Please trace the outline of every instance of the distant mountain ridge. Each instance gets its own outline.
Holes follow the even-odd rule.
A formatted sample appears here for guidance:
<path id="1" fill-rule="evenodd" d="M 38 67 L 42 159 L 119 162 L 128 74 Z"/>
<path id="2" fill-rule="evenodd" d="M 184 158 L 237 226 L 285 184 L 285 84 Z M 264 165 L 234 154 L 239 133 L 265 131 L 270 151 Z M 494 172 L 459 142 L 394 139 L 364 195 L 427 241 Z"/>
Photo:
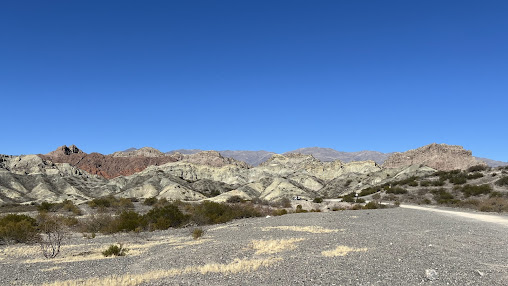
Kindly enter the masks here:
<path id="1" fill-rule="evenodd" d="M 372 160 L 381 166 L 389 157 L 398 152 L 385 153 L 374 151 L 365 150 L 365 151 L 350 152 L 338 151 L 332 148 L 312 147 L 308 147 L 304 148 L 301 148 L 283 153 L 283 154 L 298 153 L 310 155 L 323 162 L 328 162 L 336 160 L 340 160 L 345 163 L 357 161 L 365 161 Z M 228 150 L 221 151 L 218 151 L 222 156 L 232 158 L 241 161 L 243 161 L 252 166 L 257 166 L 264 162 L 277 153 L 268 151 Z M 498 161 L 486 158 L 474 157 L 478 160 L 484 162 L 491 167 L 508 166 L 508 162 Z M 172 154 L 176 153 L 187 154 L 194 154 L 204 151 L 200 149 L 180 149 L 167 152 L 164 154 Z M 132 148 L 125 151 L 133 151 Z"/>

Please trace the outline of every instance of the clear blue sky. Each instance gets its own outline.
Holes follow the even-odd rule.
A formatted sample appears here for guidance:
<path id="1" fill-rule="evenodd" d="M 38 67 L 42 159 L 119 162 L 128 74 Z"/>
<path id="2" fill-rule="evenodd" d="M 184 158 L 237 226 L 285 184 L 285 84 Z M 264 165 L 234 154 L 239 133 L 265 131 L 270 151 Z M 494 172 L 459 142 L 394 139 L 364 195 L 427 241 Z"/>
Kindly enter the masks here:
<path id="1" fill-rule="evenodd" d="M 285 151 L 312 146 L 328 147 L 343 151 L 375 150 L 383 152 L 404 151 L 435 142 L 462 145 L 477 155 L 508 162 L 508 1 L 406 1 L 276 1 L 124 1 L 20 1 L 1 1 L 0 8 L 0 86 L 2 125 L 1 154 L 47 153 L 61 145 L 75 144 L 86 152 L 109 153 L 131 147 L 151 146 L 164 151 L 181 148 Z"/>

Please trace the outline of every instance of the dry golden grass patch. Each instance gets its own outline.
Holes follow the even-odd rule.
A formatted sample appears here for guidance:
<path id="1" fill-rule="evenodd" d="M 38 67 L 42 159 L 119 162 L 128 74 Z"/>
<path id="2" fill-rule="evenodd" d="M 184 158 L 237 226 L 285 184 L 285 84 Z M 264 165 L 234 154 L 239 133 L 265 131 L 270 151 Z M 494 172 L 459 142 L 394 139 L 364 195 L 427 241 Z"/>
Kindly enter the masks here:
<path id="1" fill-rule="evenodd" d="M 322 251 L 322 255 L 326 257 L 346 256 L 348 254 L 352 252 L 365 252 L 369 249 L 365 248 L 353 248 L 346 246 L 338 246 L 338 247 L 332 250 L 324 251 Z"/>
<path id="2" fill-rule="evenodd" d="M 318 234 L 319 233 L 332 233 L 341 231 L 345 231 L 342 229 L 328 229 L 318 226 L 277 226 L 273 227 L 264 227 L 260 229 L 263 231 L 268 231 L 276 229 L 282 230 L 286 230 L 300 232 L 306 232 Z"/>
<path id="3" fill-rule="evenodd" d="M 103 257 L 102 252 L 112 243 L 101 243 L 103 244 L 94 245 L 93 248 L 87 248 L 83 245 L 67 245 L 63 246 L 60 255 L 53 259 L 46 259 L 41 256 L 40 248 L 35 246 L 9 246 L 9 248 L 4 250 L 8 257 L 25 259 L 24 263 L 42 263 L 46 262 L 59 263 L 63 263 L 94 260 L 109 259 L 114 259 L 114 257 Z M 165 245 L 179 249 L 186 247 L 201 244 L 212 240 L 210 239 L 206 239 L 194 240 L 189 237 L 167 237 L 157 241 L 149 241 L 138 243 L 124 243 L 124 246 L 129 249 L 128 256 L 134 256 L 139 255 L 146 251 L 146 249 L 161 245 Z"/>
<path id="4" fill-rule="evenodd" d="M 255 271 L 262 267 L 268 267 L 282 260 L 281 258 L 271 257 L 273 258 L 255 259 L 238 259 L 228 264 L 219 264 L 213 263 L 200 266 L 189 266 L 181 268 L 174 268 L 166 270 L 153 271 L 141 274 L 135 274 L 117 275 L 100 278 L 94 278 L 79 280 L 56 281 L 48 284 L 44 284 L 44 286 L 121 286 L 131 286 L 138 285 L 144 282 L 180 275 L 191 274 L 202 274 L 215 273 L 230 274 Z"/>
<path id="5" fill-rule="evenodd" d="M 269 254 L 278 253 L 287 250 L 295 249 L 297 247 L 294 243 L 306 240 L 303 238 L 292 238 L 288 239 L 264 240 L 253 240 L 250 245 L 254 249 L 256 250 L 255 254 Z"/>

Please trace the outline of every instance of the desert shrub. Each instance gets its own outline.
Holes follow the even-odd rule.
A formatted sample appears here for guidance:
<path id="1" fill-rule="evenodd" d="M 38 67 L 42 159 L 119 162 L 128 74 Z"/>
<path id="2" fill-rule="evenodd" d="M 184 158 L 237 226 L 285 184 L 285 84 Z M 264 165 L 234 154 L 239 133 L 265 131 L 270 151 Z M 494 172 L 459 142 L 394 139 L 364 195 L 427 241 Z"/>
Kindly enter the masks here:
<path id="1" fill-rule="evenodd" d="M 355 204 L 349 209 L 354 210 L 361 210 L 363 208 L 362 205 L 358 204 Z"/>
<path id="2" fill-rule="evenodd" d="M 488 194 L 492 191 L 492 187 L 491 186 L 487 184 L 479 185 L 468 185 L 468 184 L 464 186 L 459 190 L 463 193 L 465 197 L 476 196 L 484 194 Z"/>
<path id="3" fill-rule="evenodd" d="M 399 187 L 391 187 L 393 188 L 388 188 L 386 191 L 387 194 L 406 194 L 408 191 L 406 189 Z"/>
<path id="4" fill-rule="evenodd" d="M 453 185 L 458 185 L 465 184 L 467 181 L 467 175 L 464 173 L 460 173 L 453 176 L 448 179 L 450 183 L 455 184 Z"/>
<path id="5" fill-rule="evenodd" d="M 61 205 L 61 209 L 65 211 L 71 212 L 76 215 L 82 215 L 82 210 L 71 201 L 69 200 L 65 200 L 59 205 Z"/>
<path id="6" fill-rule="evenodd" d="M 113 216 L 109 214 L 95 214 L 85 219 L 81 219 L 78 227 L 80 232 L 89 233 L 98 233 L 98 232 L 106 234 L 116 232 L 113 228 L 113 224 L 114 220 Z"/>
<path id="7" fill-rule="evenodd" d="M 117 198 L 111 195 L 104 197 L 96 198 L 88 202 L 88 204 L 91 208 L 108 209 L 114 209 L 120 211 L 124 211 L 135 208 L 131 200 L 127 198 Z"/>
<path id="8" fill-rule="evenodd" d="M 490 193 L 489 196 L 491 198 L 499 198 L 503 197 L 503 193 L 496 191 L 494 191 Z"/>
<path id="9" fill-rule="evenodd" d="M 375 194 L 371 197 L 375 200 L 380 200 L 381 198 L 381 197 L 380 193 L 377 193 Z"/>
<path id="10" fill-rule="evenodd" d="M 152 206 L 158 202 L 158 199 L 155 197 L 148 197 L 150 198 L 146 198 L 143 202 L 143 204 L 148 206 Z"/>
<path id="11" fill-rule="evenodd" d="M 344 202 L 348 202 L 352 203 L 355 202 L 356 196 L 355 197 L 356 193 L 355 192 L 351 192 L 343 196 L 342 197 L 342 201 Z"/>
<path id="12" fill-rule="evenodd" d="M 476 172 L 472 174 L 468 174 L 467 177 L 468 180 L 480 178 L 485 176 L 483 174 L 479 172 Z"/>
<path id="13" fill-rule="evenodd" d="M 104 251 L 102 253 L 105 257 L 114 256 L 125 256 L 129 250 L 129 249 L 126 248 L 122 246 L 124 245 L 120 243 L 119 245 L 111 245 Z"/>
<path id="14" fill-rule="evenodd" d="M 496 181 L 495 184 L 499 186 L 508 186 L 508 176 L 503 176 L 503 177 Z"/>
<path id="15" fill-rule="evenodd" d="M 36 241 L 38 237 L 38 232 L 36 220 L 26 215 L 8 214 L 0 219 L 0 241 L 3 243 L 31 243 Z"/>
<path id="16" fill-rule="evenodd" d="M 394 186 L 401 185 L 418 186 L 418 183 L 416 181 L 417 178 L 414 176 L 408 178 L 407 179 L 396 181 L 391 182 L 391 185 Z"/>
<path id="17" fill-rule="evenodd" d="M 355 202 L 358 203 L 365 203 L 366 202 L 365 199 L 361 198 L 357 198 Z"/>
<path id="18" fill-rule="evenodd" d="M 307 211 L 308 210 L 304 210 L 302 206 L 303 205 L 297 205 L 295 211 L 297 213 L 306 213 Z"/>
<path id="19" fill-rule="evenodd" d="M 373 194 L 378 192 L 382 189 L 379 187 L 368 187 L 370 188 L 363 189 L 359 194 L 359 196 L 365 196 Z"/>
<path id="20" fill-rule="evenodd" d="M 45 201 L 44 201 L 39 205 L 37 206 L 37 210 L 40 212 L 49 212 L 56 211 L 57 209 L 57 205 L 56 203 L 52 203 Z"/>
<path id="21" fill-rule="evenodd" d="M 478 208 L 480 211 L 489 212 L 508 212 L 508 199 L 504 198 L 488 198 L 490 199 L 482 200 Z"/>
<path id="22" fill-rule="evenodd" d="M 288 198 L 282 198 L 280 201 L 280 206 L 284 208 L 288 208 L 291 207 L 291 200 Z"/>
<path id="23" fill-rule="evenodd" d="M 194 240 L 195 238 L 195 240 L 200 238 L 204 234 L 204 230 L 201 228 L 194 228 L 192 231 L 192 236 Z"/>
<path id="24" fill-rule="evenodd" d="M 365 209 L 376 209 L 380 208 L 380 204 L 377 203 L 373 201 L 370 202 L 364 205 L 366 206 L 362 207 Z"/>
<path id="25" fill-rule="evenodd" d="M 320 212 L 322 211 L 318 208 L 314 208 L 316 209 L 311 209 L 310 212 Z"/>
<path id="26" fill-rule="evenodd" d="M 255 208 L 251 204 L 235 205 L 230 205 L 213 202 L 205 201 L 195 206 L 191 209 L 191 219 L 199 225 L 210 224 L 215 224 L 227 222 L 235 219 L 261 216 L 262 214 Z"/>
<path id="27" fill-rule="evenodd" d="M 420 182 L 420 186 L 425 187 L 427 187 L 431 185 L 432 183 L 432 181 L 427 180 L 423 180 L 421 181 Z"/>
<path id="28" fill-rule="evenodd" d="M 436 180 L 431 182 L 432 186 L 444 186 L 445 182 L 444 180 Z"/>
<path id="29" fill-rule="evenodd" d="M 474 165 L 476 166 L 472 166 L 467 169 L 467 172 L 478 172 L 487 170 L 489 168 L 485 165 Z"/>
<path id="30" fill-rule="evenodd" d="M 273 210 L 272 213 L 273 216 L 279 216 L 284 215 L 288 213 L 286 209 L 275 209 L 277 210 Z"/>
<path id="31" fill-rule="evenodd" d="M 154 208 L 147 213 L 144 217 L 146 221 L 149 225 L 149 228 L 154 230 L 157 229 L 162 230 L 167 229 L 170 227 L 177 227 L 182 225 L 188 221 L 189 217 L 181 212 L 177 206 L 173 204 L 170 204 L 163 207 L 158 207 Z"/>
<path id="32" fill-rule="evenodd" d="M 230 197 L 225 201 L 228 203 L 241 203 L 245 202 L 245 200 L 239 196 L 235 195 L 234 195 Z"/>
<path id="33" fill-rule="evenodd" d="M 453 204 L 458 202 L 452 194 L 448 192 L 443 188 L 439 189 L 430 191 L 433 195 L 435 201 L 439 204 Z"/>
<path id="34" fill-rule="evenodd" d="M 47 258 L 54 258 L 60 253 L 60 249 L 63 241 L 68 233 L 67 225 L 66 227 L 65 222 L 65 218 L 63 217 L 48 214 L 43 212 L 37 218 L 40 231 L 40 238 L 39 242 L 43 256 Z"/>
<path id="35" fill-rule="evenodd" d="M 323 201 L 323 199 L 319 197 L 315 197 L 317 198 L 314 198 L 313 202 L 316 203 L 322 203 Z"/>
<path id="36" fill-rule="evenodd" d="M 111 230 L 112 232 L 129 231 L 136 231 L 145 226 L 146 225 L 143 216 L 134 211 L 122 211 L 113 221 Z"/>
<path id="37" fill-rule="evenodd" d="M 352 181 L 353 180 L 349 179 L 344 183 L 344 187 L 348 187 L 352 182 Z"/>

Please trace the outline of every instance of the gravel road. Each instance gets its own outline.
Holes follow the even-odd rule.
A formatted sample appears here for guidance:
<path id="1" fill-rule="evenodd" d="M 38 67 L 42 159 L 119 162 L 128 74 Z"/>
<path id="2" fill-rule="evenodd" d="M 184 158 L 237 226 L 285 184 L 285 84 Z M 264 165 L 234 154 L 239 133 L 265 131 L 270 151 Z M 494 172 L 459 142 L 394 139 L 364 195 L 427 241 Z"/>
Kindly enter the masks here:
<path id="1" fill-rule="evenodd" d="M 78 235 L 73 236 L 62 251 L 62 257 L 49 261 L 41 259 L 41 255 L 35 249 L 25 246 L 26 253 L 13 246 L 0 248 L 0 285 L 39 285 L 47 282 L 72 280 L 91 285 L 242 285 L 508 285 L 508 226 L 498 223 L 480 220 L 448 213 L 409 208 L 293 214 L 276 217 L 237 220 L 226 224 L 205 227 L 205 235 L 200 240 L 192 240 L 189 229 L 179 229 L 134 235 L 99 236 L 93 239 L 85 239 Z M 123 242 L 131 249 L 126 257 L 102 258 L 99 251 L 114 242 Z M 503 220 L 506 216 L 498 215 Z"/>

